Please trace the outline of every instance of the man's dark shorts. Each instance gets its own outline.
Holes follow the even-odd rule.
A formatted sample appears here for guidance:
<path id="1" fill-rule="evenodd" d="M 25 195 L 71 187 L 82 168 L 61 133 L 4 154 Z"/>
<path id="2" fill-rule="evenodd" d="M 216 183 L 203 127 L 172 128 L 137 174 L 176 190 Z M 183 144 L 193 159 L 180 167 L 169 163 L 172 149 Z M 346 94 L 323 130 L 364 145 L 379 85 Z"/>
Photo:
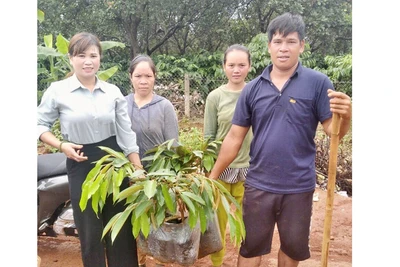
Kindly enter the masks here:
<path id="1" fill-rule="evenodd" d="M 246 239 L 241 243 L 240 255 L 246 258 L 250 258 L 267 254 L 271 252 L 271 247 L 275 225 L 276 222 L 278 228 L 281 245 L 280 249 L 288 256 L 294 260 L 301 261 L 310 258 L 309 243 L 310 227 L 312 212 L 313 195 L 314 191 L 296 194 L 276 194 L 256 189 L 252 187 L 246 186 L 243 201 L 243 215 L 246 232 Z"/>

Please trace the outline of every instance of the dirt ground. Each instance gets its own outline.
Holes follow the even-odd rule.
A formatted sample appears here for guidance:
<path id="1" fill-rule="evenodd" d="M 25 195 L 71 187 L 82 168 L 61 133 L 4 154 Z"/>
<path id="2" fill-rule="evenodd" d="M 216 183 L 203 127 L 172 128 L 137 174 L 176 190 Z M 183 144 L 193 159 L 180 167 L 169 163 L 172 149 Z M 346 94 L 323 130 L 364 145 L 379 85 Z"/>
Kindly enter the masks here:
<path id="1" fill-rule="evenodd" d="M 328 263 L 329 267 L 348 267 L 352 266 L 352 198 L 335 194 L 334 201 L 331 230 L 330 229 L 331 238 L 329 246 Z M 74 237 L 51 237 L 39 236 L 37 242 L 37 248 L 41 263 L 40 267 L 83 267 L 80 256 L 80 247 L 78 239 Z M 304 267 L 317 267 L 321 266 L 321 254 L 323 237 L 326 202 L 326 191 L 317 188 L 314 202 L 310 241 L 311 258 L 300 263 L 299 266 Z M 263 256 L 261 266 L 266 267 L 277 266 L 277 252 L 279 248 L 279 238 L 277 232 L 275 232 L 273 243 L 272 252 L 268 255 Z M 230 242 L 229 236 L 227 236 L 227 252 L 225 256 L 223 267 L 234 267 L 237 263 L 237 249 Z M 209 255 L 196 261 L 192 266 L 197 267 L 207 267 L 212 266 Z M 148 257 L 146 267 L 154 267 L 155 265 L 153 258 Z M 176 264 L 167 264 L 166 267 L 179 267 L 182 265 Z"/>

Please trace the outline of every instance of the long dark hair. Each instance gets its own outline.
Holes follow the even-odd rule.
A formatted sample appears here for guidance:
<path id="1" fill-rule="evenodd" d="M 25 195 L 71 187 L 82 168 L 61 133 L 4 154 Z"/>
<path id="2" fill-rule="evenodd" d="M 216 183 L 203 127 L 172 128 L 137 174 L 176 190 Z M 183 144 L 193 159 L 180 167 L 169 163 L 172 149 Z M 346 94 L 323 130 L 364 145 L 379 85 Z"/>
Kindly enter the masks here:
<path id="1" fill-rule="evenodd" d="M 245 52 L 248 56 L 248 61 L 250 65 L 251 63 L 251 56 L 249 51 L 248 48 L 243 45 L 237 44 L 235 44 L 230 46 L 225 50 L 223 58 L 223 65 L 225 65 L 227 59 L 227 55 L 232 51 L 237 50 Z"/>
<path id="2" fill-rule="evenodd" d="M 94 45 L 98 48 L 100 56 L 102 55 L 102 50 L 100 41 L 97 36 L 91 33 L 86 32 L 82 32 L 74 35 L 70 40 L 68 51 L 69 55 L 72 57 L 85 52 L 89 47 Z"/>
<path id="3" fill-rule="evenodd" d="M 135 58 L 131 60 L 129 68 L 130 77 L 138 64 L 142 62 L 148 62 L 151 69 L 155 77 L 156 77 L 156 67 L 152 59 L 148 55 L 140 54 L 135 57 Z"/>

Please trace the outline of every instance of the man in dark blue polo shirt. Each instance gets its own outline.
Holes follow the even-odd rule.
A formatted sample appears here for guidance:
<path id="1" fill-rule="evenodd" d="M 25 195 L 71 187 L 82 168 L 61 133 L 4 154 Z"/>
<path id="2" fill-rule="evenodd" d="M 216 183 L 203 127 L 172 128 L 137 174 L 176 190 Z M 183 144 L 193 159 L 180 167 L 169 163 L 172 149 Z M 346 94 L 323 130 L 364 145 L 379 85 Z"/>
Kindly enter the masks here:
<path id="1" fill-rule="evenodd" d="M 246 229 L 246 238 L 241 244 L 238 266 L 249 267 L 260 266 L 261 256 L 270 253 L 275 224 L 277 224 L 281 245 L 278 255 L 278 266 L 298 266 L 299 262 L 310 257 L 308 244 L 312 209 L 312 199 L 316 184 L 315 163 L 315 146 L 314 139 L 318 124 L 321 123 L 326 134 L 331 135 L 332 111 L 340 115 L 340 129 L 339 138 L 343 137 L 350 129 L 352 110 L 350 97 L 343 93 L 334 91 L 332 83 L 326 75 L 301 65 L 298 58 L 304 50 L 305 25 L 301 16 L 286 13 L 272 20 L 268 28 L 268 50 L 271 56 L 272 65 L 268 66 L 261 75 L 248 83 L 243 90 L 236 107 L 231 128 L 224 140 L 216 163 L 209 177 L 216 179 L 235 157 L 249 128 L 252 127 L 253 135 L 250 152 L 251 160 L 245 184 L 245 192 L 243 202 L 243 216 Z"/>

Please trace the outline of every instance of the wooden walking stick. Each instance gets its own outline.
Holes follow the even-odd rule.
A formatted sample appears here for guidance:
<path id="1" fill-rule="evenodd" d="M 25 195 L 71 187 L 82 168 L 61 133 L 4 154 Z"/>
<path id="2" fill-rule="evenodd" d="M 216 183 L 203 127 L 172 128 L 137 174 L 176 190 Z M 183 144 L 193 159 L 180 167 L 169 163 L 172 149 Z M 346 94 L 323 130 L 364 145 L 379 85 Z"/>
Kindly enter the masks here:
<path id="1" fill-rule="evenodd" d="M 326 267 L 327 265 L 329 251 L 330 233 L 331 228 L 332 216 L 334 197 L 334 193 L 336 185 L 336 179 L 337 157 L 339 140 L 340 120 L 339 114 L 333 112 L 332 126 L 332 130 L 330 140 L 329 164 L 328 175 L 327 193 L 324 225 L 323 239 L 322 250 L 322 266 Z"/>

